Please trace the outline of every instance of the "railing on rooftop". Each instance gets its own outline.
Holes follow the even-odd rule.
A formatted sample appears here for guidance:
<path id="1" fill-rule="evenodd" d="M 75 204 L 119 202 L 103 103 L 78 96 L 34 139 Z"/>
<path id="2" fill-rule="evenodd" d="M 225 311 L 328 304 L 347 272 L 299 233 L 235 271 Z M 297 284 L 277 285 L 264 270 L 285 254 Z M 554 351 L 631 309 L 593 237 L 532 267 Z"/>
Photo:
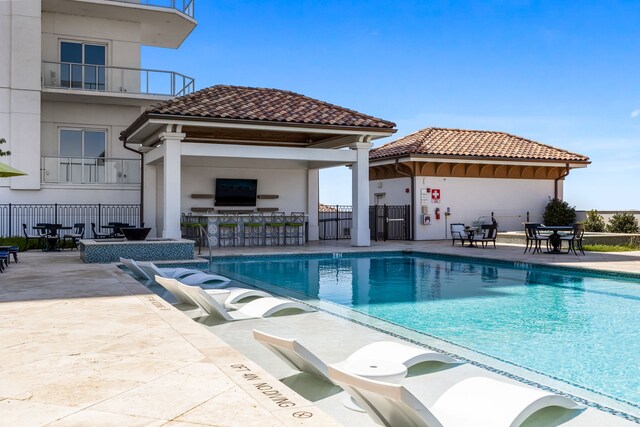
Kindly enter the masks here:
<path id="1" fill-rule="evenodd" d="M 108 185 L 141 184 L 141 164 L 139 159 L 103 158 L 63 157 L 43 156 L 41 160 L 41 183 L 74 184 L 104 184 Z"/>
<path id="2" fill-rule="evenodd" d="M 192 18 L 194 18 L 194 6 L 195 0 L 112 0 L 115 1 L 152 6 L 158 7 L 169 8 L 179 11 L 183 13 Z"/>
<path id="3" fill-rule="evenodd" d="M 60 62 L 42 61 L 42 87 L 49 88 L 102 92 L 140 94 L 168 96 L 179 96 L 194 92 L 195 82 L 193 78 L 172 71 L 118 67 Z"/>

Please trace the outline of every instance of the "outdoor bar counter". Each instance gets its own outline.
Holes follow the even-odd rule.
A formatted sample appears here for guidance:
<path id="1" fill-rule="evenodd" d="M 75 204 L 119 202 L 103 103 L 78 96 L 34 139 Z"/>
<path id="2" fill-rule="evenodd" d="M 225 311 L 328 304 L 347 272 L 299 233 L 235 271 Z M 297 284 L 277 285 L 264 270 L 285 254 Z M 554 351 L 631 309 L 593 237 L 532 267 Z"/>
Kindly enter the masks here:
<path id="1" fill-rule="evenodd" d="M 198 215 L 207 219 L 209 240 L 212 246 L 252 246 L 301 245 L 306 241 L 306 230 L 308 215 L 300 213 L 297 215 L 293 213 L 287 213 L 283 217 L 276 219 L 269 212 L 262 215 L 255 213 L 241 213 L 237 214 L 217 213 L 207 213 Z M 237 227 L 228 226 L 234 222 L 229 221 L 230 217 L 237 218 Z M 283 225 L 277 228 L 269 225 L 275 222 Z M 288 236 L 284 233 L 288 231 Z"/>

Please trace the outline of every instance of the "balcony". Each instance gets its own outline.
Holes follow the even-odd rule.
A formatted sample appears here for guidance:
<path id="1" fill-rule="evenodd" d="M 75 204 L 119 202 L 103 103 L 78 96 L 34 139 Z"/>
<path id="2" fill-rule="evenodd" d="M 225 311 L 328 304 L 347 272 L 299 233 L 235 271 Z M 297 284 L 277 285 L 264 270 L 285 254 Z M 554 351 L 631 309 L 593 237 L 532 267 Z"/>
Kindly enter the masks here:
<path id="1" fill-rule="evenodd" d="M 41 182 L 50 184 L 107 185 L 139 185 L 141 181 L 141 164 L 139 159 L 106 158 L 58 157 L 46 156 L 41 158 Z"/>
<path id="2" fill-rule="evenodd" d="M 195 0 L 114 0 L 112 1 L 150 6 L 173 9 L 183 13 L 189 17 L 194 18 L 194 6 Z"/>
<path id="3" fill-rule="evenodd" d="M 187 94 L 194 91 L 195 82 L 193 78 L 175 72 L 159 70 L 130 68 L 42 61 L 42 87 L 53 92 L 76 91 L 76 93 L 86 95 L 99 94 L 103 96 L 150 99 L 156 101 Z"/>
<path id="4" fill-rule="evenodd" d="M 42 0 L 42 11 L 63 14 L 126 21 L 140 24 L 140 42 L 145 45 L 157 47 L 178 48 L 198 24 L 194 17 L 195 0 Z M 123 38 L 127 39 L 128 34 L 122 34 Z"/>

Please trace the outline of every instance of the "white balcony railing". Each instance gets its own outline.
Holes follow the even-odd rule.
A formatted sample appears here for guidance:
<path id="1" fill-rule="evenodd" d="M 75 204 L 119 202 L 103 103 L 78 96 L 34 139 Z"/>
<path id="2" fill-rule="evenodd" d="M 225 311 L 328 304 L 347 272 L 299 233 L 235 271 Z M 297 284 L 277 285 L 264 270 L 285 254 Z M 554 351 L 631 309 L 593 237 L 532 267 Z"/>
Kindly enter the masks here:
<path id="1" fill-rule="evenodd" d="M 194 6 L 195 0 L 113 0 L 121 2 L 153 6 L 158 7 L 170 8 L 181 12 L 194 19 Z"/>
<path id="2" fill-rule="evenodd" d="M 60 62 L 42 61 L 42 87 L 51 88 L 102 92 L 140 94 L 170 96 L 180 96 L 193 92 L 195 85 L 194 79 L 176 72 L 159 70 L 118 67 Z"/>
<path id="3" fill-rule="evenodd" d="M 41 158 L 41 183 L 81 184 L 104 184 L 108 185 L 141 184 L 141 164 L 139 159 L 104 158 L 63 157 L 46 156 Z"/>

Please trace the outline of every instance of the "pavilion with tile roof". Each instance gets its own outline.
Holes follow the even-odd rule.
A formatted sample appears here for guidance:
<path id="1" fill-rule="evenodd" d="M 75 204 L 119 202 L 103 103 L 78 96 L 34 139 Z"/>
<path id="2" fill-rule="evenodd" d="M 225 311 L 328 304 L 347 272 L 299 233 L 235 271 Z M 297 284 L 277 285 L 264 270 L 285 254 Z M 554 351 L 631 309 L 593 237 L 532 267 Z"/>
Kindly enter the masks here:
<path id="1" fill-rule="evenodd" d="M 319 169 L 351 164 L 353 219 L 351 241 L 354 246 L 369 246 L 368 199 L 369 152 L 373 140 L 390 136 L 396 131 L 394 123 L 292 92 L 283 90 L 222 85 L 216 85 L 151 106 L 120 134 L 125 147 L 141 152 L 143 168 L 143 190 L 142 200 L 145 223 L 155 229 L 157 236 L 179 238 L 181 213 L 208 211 L 218 212 L 212 193 L 215 178 L 258 179 L 258 193 L 267 196 L 257 201 L 256 211 L 301 211 L 308 215 L 308 240 L 318 240 Z"/>
<path id="2" fill-rule="evenodd" d="M 448 234 L 443 221 L 469 223 L 494 213 L 502 230 L 521 228 L 521 222 L 539 220 L 549 198 L 562 198 L 562 183 L 572 169 L 586 167 L 590 162 L 588 157 L 507 133 L 494 131 L 451 129 L 430 127 L 370 150 L 370 197 L 375 204 L 410 204 L 414 213 L 414 236 L 417 240 L 445 238 Z M 441 219 L 436 220 L 436 208 Z"/>

